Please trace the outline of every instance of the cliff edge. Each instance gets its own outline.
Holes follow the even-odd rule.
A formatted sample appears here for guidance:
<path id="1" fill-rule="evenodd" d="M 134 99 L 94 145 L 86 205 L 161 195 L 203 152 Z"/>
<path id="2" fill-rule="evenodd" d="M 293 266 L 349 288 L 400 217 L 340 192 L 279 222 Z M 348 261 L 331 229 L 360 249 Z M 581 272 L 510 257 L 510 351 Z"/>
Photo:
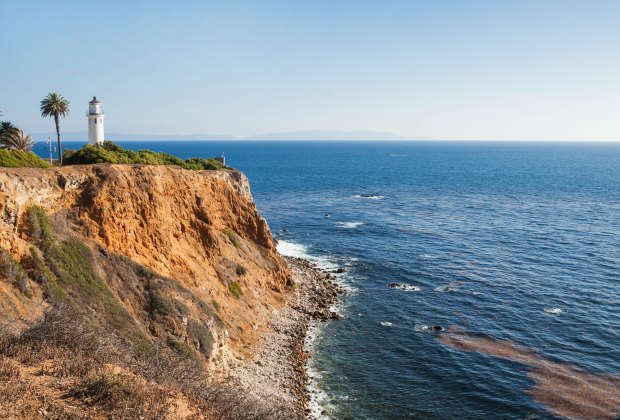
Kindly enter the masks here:
<path id="1" fill-rule="evenodd" d="M 155 408 L 173 418 L 233 417 L 234 408 L 219 409 L 213 386 L 216 378 L 225 378 L 231 364 L 250 359 L 258 338 L 270 329 L 270 321 L 284 303 L 285 291 L 292 287 L 291 272 L 277 252 L 267 224 L 256 211 L 246 176 L 235 170 L 191 171 L 169 166 L 125 165 L 78 165 L 50 169 L 0 168 L 0 242 L 2 266 L 0 273 L 0 389 L 9 372 L 40 386 L 45 402 L 62 390 L 65 400 L 55 405 L 32 405 L 32 410 L 57 410 L 59 417 L 88 414 L 93 417 L 115 413 L 125 417 L 153 415 Z M 117 412 L 96 402 L 99 397 L 90 395 L 103 386 L 109 398 L 109 375 L 122 375 L 124 385 L 150 381 L 168 392 L 166 408 L 159 407 L 157 400 L 144 400 L 142 408 Z M 87 369 L 81 376 L 63 372 L 63 351 L 87 356 L 94 346 L 101 351 L 101 364 Z M 33 347 L 32 339 L 55 349 L 46 356 L 18 357 L 21 350 Z M 182 365 L 205 374 L 186 382 L 178 372 L 161 379 L 161 372 L 173 372 Z M 48 386 L 43 383 L 46 375 L 35 378 L 32 369 L 47 365 L 52 378 L 65 378 Z M 210 397 L 201 398 L 195 384 L 208 377 Z M 0 404 L 0 412 L 7 417 L 33 414 L 29 411 L 13 412 Z M 158 359 L 159 373 L 153 373 L 146 364 Z"/>

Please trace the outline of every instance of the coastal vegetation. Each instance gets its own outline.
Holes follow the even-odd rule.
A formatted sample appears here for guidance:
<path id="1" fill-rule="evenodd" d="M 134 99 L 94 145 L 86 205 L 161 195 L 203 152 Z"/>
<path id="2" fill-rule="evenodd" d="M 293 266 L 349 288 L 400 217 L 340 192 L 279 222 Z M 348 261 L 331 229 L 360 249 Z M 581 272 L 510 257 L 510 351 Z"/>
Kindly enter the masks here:
<path id="1" fill-rule="evenodd" d="M 66 150 L 64 156 L 64 165 L 89 164 L 105 163 L 120 164 L 137 164 L 160 165 L 176 165 L 185 169 L 196 170 L 213 170 L 222 169 L 223 165 L 218 161 L 214 159 L 192 158 L 184 160 L 169 154 L 161 152 L 155 152 L 148 150 L 142 150 L 136 151 L 128 150 L 110 141 L 105 141 L 102 146 L 94 145 L 87 145 L 77 150 Z"/>
<path id="2" fill-rule="evenodd" d="M 31 136 L 24 133 L 23 130 L 13 124 L 9 121 L 2 121 L 0 124 L 0 167 L 29 167 L 46 168 L 50 165 L 33 153 L 32 150 L 34 143 Z"/>
<path id="3" fill-rule="evenodd" d="M 19 150 L 9 150 L 4 148 L 0 148 L 0 167 L 11 167 L 15 168 L 22 167 L 45 168 L 51 166 L 46 162 L 33 153 Z"/>
<path id="4" fill-rule="evenodd" d="M 0 124 L 0 140 L 4 139 L 8 135 L 16 133 L 19 129 L 14 124 L 9 121 L 1 121 Z"/>
<path id="5" fill-rule="evenodd" d="M 231 282 L 228 287 L 230 292 L 237 298 L 240 298 L 242 293 L 240 283 L 237 281 L 233 281 L 235 282 Z"/>
<path id="6" fill-rule="evenodd" d="M 2 142 L 2 146 L 10 150 L 15 150 L 27 152 L 31 152 L 34 146 L 34 142 L 31 136 L 24 133 L 21 129 L 17 128 L 17 129 L 4 132 L 0 135 L 0 141 Z"/>
<path id="7" fill-rule="evenodd" d="M 237 236 L 230 227 L 226 227 L 223 232 L 229 239 L 233 245 L 237 248 L 239 247 L 239 242 Z"/>
<path id="8" fill-rule="evenodd" d="M 28 298 L 32 298 L 32 291 L 30 287 L 27 275 L 21 265 L 13 259 L 9 253 L 3 249 L 0 249 L 0 277 L 5 279 L 16 287 L 20 292 L 22 294 Z"/>
<path id="9" fill-rule="evenodd" d="M 88 306 L 105 315 L 106 323 L 131 341 L 141 344 L 146 340 L 141 337 L 141 333 L 137 327 L 128 321 L 130 317 L 94 269 L 92 253 L 86 244 L 75 236 L 58 242 L 53 234 L 49 220 L 42 208 L 33 205 L 28 211 L 30 231 L 34 244 L 38 246 L 43 257 L 36 265 L 38 269 L 37 278 L 44 278 L 54 285 L 45 288 L 49 298 L 55 298 L 71 296 L 70 302 L 75 302 L 80 306 Z M 58 286 L 68 293 L 58 294 Z M 138 339 L 132 341 L 133 336 Z"/>
<path id="10" fill-rule="evenodd" d="M 60 126 L 59 117 L 65 117 L 69 112 L 69 101 L 65 99 L 62 95 L 52 92 L 47 95 L 41 102 L 40 107 L 41 115 L 44 117 L 54 117 L 55 125 L 57 135 L 58 149 L 58 158 L 61 165 L 62 163 L 62 153 L 60 131 Z"/>

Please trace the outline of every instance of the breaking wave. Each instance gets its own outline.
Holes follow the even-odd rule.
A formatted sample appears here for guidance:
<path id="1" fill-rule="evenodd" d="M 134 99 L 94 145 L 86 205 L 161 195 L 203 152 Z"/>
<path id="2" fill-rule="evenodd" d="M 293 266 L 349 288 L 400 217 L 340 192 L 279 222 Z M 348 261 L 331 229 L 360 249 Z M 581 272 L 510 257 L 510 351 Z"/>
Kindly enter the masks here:
<path id="1" fill-rule="evenodd" d="M 421 288 L 417 286 L 409 284 L 403 283 L 392 283 L 388 284 L 388 287 L 409 292 L 417 292 L 421 291 Z"/>
<path id="2" fill-rule="evenodd" d="M 341 228 L 349 229 L 353 229 L 358 227 L 364 224 L 365 223 L 361 222 L 356 221 L 354 222 L 336 222 L 336 225 Z"/>
<path id="3" fill-rule="evenodd" d="M 385 198 L 383 195 L 373 194 L 360 194 L 352 196 L 355 198 L 361 198 L 366 199 L 379 200 Z"/>
<path id="4" fill-rule="evenodd" d="M 550 314 L 555 315 L 559 315 L 565 313 L 565 311 L 561 308 L 556 307 L 553 307 L 549 308 L 544 308 L 544 312 Z"/>

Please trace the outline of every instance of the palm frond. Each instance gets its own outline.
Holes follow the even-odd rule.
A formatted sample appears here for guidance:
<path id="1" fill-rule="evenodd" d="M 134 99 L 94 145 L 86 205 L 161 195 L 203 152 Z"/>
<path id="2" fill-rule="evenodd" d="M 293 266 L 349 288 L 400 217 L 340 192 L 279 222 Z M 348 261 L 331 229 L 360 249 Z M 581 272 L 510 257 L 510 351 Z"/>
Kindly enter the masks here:
<path id="1" fill-rule="evenodd" d="M 31 152 L 33 148 L 35 143 L 30 135 L 26 135 L 21 129 L 17 129 L 17 131 L 6 134 L 3 135 L 0 139 L 4 147 L 10 150 L 18 150 L 27 152 Z"/>
<path id="2" fill-rule="evenodd" d="M 13 133 L 16 133 L 19 129 L 9 121 L 1 121 L 0 124 L 0 137 Z"/>
<path id="3" fill-rule="evenodd" d="M 40 107 L 41 115 L 44 117 L 65 117 L 69 112 L 69 101 L 65 99 L 62 95 L 52 92 L 47 95 L 41 102 Z"/>

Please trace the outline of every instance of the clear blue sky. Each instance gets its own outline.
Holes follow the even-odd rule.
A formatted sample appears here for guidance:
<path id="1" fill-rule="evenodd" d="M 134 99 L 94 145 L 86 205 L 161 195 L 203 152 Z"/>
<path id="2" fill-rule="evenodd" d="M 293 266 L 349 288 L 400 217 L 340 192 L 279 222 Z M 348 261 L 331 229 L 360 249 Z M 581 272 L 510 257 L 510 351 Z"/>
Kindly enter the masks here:
<path id="1" fill-rule="evenodd" d="M 372 130 L 445 139 L 577 139 L 620 140 L 620 0 L 493 0 L 483 1 L 399 0 L 121 1 L 50 1 L 0 0 L 0 109 L 6 118 L 32 132 L 53 130 L 53 121 L 39 117 L 38 102 L 50 91 L 58 91 L 71 101 L 72 113 L 61 123 L 65 131 L 85 131 L 87 103 L 94 94 L 104 103 L 107 131 L 162 134 L 217 133 L 241 136 L 269 132 L 303 130 Z"/>

